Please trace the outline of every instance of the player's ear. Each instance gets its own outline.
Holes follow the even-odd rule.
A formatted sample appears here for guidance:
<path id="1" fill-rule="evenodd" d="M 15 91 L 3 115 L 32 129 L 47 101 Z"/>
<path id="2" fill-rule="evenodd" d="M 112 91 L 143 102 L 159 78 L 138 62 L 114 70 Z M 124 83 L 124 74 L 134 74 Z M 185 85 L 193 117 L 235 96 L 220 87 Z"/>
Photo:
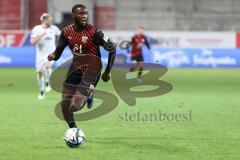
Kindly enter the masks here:
<path id="1" fill-rule="evenodd" d="M 74 19 L 76 15 L 75 10 L 72 12 L 72 18 Z"/>

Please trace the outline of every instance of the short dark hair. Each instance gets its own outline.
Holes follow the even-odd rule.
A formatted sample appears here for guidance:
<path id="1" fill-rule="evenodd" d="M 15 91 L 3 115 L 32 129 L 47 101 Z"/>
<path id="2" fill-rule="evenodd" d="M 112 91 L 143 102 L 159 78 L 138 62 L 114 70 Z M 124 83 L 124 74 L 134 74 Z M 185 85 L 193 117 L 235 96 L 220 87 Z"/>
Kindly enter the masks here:
<path id="1" fill-rule="evenodd" d="M 73 6 L 72 9 L 72 13 L 76 10 L 74 9 L 81 8 L 87 8 L 85 5 L 81 4 L 77 4 Z"/>

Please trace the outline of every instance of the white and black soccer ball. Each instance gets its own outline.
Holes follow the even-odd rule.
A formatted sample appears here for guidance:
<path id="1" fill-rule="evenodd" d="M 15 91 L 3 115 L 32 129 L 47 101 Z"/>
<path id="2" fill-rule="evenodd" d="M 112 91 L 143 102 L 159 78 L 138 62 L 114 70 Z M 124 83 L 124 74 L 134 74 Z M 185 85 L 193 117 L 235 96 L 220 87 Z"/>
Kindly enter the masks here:
<path id="1" fill-rule="evenodd" d="M 72 148 L 78 147 L 79 145 L 83 144 L 85 137 L 85 136 L 82 130 L 77 128 L 71 128 L 67 130 L 64 136 L 64 139 L 67 145 Z"/>

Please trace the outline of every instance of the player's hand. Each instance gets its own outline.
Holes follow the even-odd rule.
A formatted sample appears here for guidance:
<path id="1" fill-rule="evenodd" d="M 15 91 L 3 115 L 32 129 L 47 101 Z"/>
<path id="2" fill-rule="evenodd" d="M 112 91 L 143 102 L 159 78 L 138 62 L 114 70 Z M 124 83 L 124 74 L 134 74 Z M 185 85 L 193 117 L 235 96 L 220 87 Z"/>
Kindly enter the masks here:
<path id="1" fill-rule="evenodd" d="M 41 40 L 46 34 L 46 32 L 44 32 L 44 33 L 38 36 L 36 36 L 37 41 Z"/>
<path id="2" fill-rule="evenodd" d="M 110 80 L 110 73 L 106 72 L 105 71 L 102 75 L 102 79 L 105 83 L 106 82 Z"/>
<path id="3" fill-rule="evenodd" d="M 50 61 L 54 60 L 55 56 L 55 55 L 56 54 L 52 53 L 48 55 L 48 61 Z"/>
<path id="4" fill-rule="evenodd" d="M 45 32 L 39 36 L 41 40 L 42 37 L 43 38 L 46 34 L 46 32 Z"/>

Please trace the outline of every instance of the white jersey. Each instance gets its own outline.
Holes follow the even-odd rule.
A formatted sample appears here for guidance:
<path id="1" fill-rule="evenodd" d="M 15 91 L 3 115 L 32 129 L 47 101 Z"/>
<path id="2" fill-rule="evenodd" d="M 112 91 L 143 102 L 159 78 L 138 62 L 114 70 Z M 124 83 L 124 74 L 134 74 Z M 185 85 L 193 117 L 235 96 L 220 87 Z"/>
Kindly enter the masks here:
<path id="1" fill-rule="evenodd" d="M 40 36 L 44 34 L 46 34 L 41 38 L 42 39 L 38 41 L 36 45 L 36 67 L 37 71 L 39 71 L 43 69 L 43 66 L 46 61 L 47 63 L 47 56 L 55 50 L 56 46 L 56 36 L 59 36 L 61 32 L 58 28 L 57 26 L 53 25 L 47 28 L 44 28 L 42 25 L 38 25 L 34 27 L 31 33 L 31 38 L 36 38 L 34 37 Z"/>
<path id="2" fill-rule="evenodd" d="M 36 50 L 37 54 L 49 54 L 55 50 L 56 46 L 56 36 L 59 36 L 61 32 L 55 25 L 51 25 L 51 26 L 47 28 L 43 28 L 43 26 L 42 25 L 38 25 L 34 27 L 31 34 L 31 38 L 35 38 L 35 37 L 43 35 L 45 33 L 41 40 L 40 39 L 36 45 Z"/>

